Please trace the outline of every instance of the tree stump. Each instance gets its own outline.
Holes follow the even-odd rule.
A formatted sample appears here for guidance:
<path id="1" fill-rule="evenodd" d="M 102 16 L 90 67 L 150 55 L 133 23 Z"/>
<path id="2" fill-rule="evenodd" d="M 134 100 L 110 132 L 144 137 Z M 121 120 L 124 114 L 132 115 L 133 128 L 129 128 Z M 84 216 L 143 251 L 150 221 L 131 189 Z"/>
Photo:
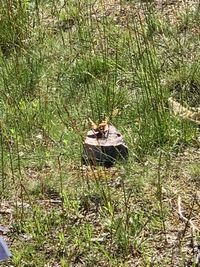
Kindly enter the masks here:
<path id="1" fill-rule="evenodd" d="M 126 160 L 128 157 L 128 149 L 126 145 L 120 132 L 113 126 L 107 124 L 103 129 L 100 127 L 95 127 L 91 130 L 87 132 L 86 138 L 83 145 L 83 150 L 82 161 L 84 165 L 98 165 L 103 166 L 107 168 L 112 167 L 114 163 L 118 160 Z"/>

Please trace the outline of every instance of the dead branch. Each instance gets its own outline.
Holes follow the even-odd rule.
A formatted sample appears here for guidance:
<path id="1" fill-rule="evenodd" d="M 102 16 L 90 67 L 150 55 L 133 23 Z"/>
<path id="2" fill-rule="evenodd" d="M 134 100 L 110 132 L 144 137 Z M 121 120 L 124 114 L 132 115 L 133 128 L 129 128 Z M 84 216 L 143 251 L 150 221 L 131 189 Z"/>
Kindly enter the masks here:
<path id="1" fill-rule="evenodd" d="M 178 209 L 179 217 L 184 221 L 190 224 L 193 234 L 195 231 L 199 231 L 199 230 L 194 224 L 191 219 L 187 219 L 183 214 L 181 208 L 181 198 L 182 197 L 178 196 Z"/>
<path id="2" fill-rule="evenodd" d="M 192 221 L 191 219 L 187 219 L 183 214 L 181 207 L 181 198 L 182 197 L 178 196 L 178 212 L 180 219 L 184 221 L 190 225 L 192 233 L 193 245 L 192 243 L 193 247 L 194 259 L 195 266 L 199 266 L 200 262 L 200 245 L 197 240 L 197 236 L 196 232 L 199 232 L 199 230 Z"/>

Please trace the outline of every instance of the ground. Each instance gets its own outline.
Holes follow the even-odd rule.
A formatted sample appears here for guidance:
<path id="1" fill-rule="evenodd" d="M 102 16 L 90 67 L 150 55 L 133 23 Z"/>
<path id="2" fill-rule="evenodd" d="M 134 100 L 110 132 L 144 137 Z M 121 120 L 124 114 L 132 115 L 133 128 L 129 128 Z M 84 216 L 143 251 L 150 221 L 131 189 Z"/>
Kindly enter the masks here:
<path id="1" fill-rule="evenodd" d="M 0 29 L 1 40 L 0 71 L 0 154 L 0 233 L 5 239 L 13 256 L 1 265 L 15 267 L 116 266 L 145 266 L 199 266 L 195 262 L 198 255 L 200 218 L 199 212 L 200 202 L 200 136 L 198 124 L 171 114 L 167 102 L 168 97 L 172 96 L 186 105 L 199 108 L 200 75 L 199 70 L 199 4 L 194 1 L 80 1 L 22 1 L 18 2 L 13 0 L 4 2 L 0 13 L 1 22 Z M 117 162 L 113 168 L 91 167 L 81 165 L 82 144 L 89 127 L 88 118 L 98 122 L 106 118 L 122 133 L 129 149 L 129 158 L 126 163 Z"/>

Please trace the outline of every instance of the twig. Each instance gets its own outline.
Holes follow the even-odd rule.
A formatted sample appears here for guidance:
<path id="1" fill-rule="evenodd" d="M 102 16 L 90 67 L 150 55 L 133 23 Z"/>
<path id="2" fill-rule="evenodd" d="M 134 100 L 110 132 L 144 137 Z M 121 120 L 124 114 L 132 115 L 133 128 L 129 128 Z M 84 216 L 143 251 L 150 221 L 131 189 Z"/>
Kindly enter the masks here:
<path id="1" fill-rule="evenodd" d="M 182 197 L 178 196 L 178 212 L 180 219 L 181 219 L 190 225 L 192 233 L 192 238 L 193 242 L 192 247 L 193 245 L 194 260 L 195 266 L 199 266 L 200 262 L 200 245 L 197 240 L 196 237 L 196 232 L 199 232 L 199 230 L 192 221 L 191 219 L 188 219 L 183 215 L 181 207 L 181 198 Z"/>
<path id="2" fill-rule="evenodd" d="M 178 212 L 181 219 L 186 222 L 190 224 L 193 234 L 195 231 L 199 231 L 199 230 L 194 224 L 191 220 L 192 219 L 187 219 L 183 214 L 181 208 L 181 198 L 182 197 L 178 196 Z"/>

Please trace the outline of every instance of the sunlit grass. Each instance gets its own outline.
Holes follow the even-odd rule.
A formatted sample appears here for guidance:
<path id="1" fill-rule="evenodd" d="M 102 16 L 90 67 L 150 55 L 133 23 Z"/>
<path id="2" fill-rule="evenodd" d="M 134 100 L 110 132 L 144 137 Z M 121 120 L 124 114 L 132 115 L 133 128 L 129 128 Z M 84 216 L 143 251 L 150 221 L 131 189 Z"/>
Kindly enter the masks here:
<path id="1" fill-rule="evenodd" d="M 3 211 L 1 224 L 8 228 L 8 242 L 14 257 L 1 266 L 77 266 L 81 264 L 88 266 L 149 266 L 162 264 L 167 267 L 174 260 L 172 250 L 167 247 L 162 259 L 156 257 L 160 254 L 157 243 L 164 245 L 171 230 L 170 221 L 177 190 L 184 188 L 187 201 L 190 196 L 181 179 L 175 178 L 173 160 L 185 148 L 195 144 L 198 133 L 195 124 L 171 115 L 168 108 L 167 99 L 171 95 L 187 104 L 198 107 L 199 71 L 199 41 L 195 31 L 198 18 L 198 6 L 190 13 L 188 7 L 182 7 L 184 11 L 180 13 L 173 12 L 173 20 L 163 14 L 161 9 L 150 2 L 134 3 L 122 0 L 120 4 L 97 1 L 42 1 L 13 1 L 4 1 L 1 9 L 0 44 L 1 51 L 0 62 L 0 206 Z M 81 165 L 82 142 L 89 126 L 88 117 L 98 121 L 106 117 L 121 131 L 129 148 L 129 159 L 125 164 L 117 164 L 111 171 L 100 168 L 88 169 Z M 198 168 L 196 164 L 186 167 L 186 173 L 190 173 L 193 184 L 198 185 Z M 177 219 L 175 215 L 175 222 L 171 223 L 176 231 Z M 186 262 L 184 255 L 178 254 L 181 259 Z M 175 180 L 178 186 L 174 190 Z"/>

